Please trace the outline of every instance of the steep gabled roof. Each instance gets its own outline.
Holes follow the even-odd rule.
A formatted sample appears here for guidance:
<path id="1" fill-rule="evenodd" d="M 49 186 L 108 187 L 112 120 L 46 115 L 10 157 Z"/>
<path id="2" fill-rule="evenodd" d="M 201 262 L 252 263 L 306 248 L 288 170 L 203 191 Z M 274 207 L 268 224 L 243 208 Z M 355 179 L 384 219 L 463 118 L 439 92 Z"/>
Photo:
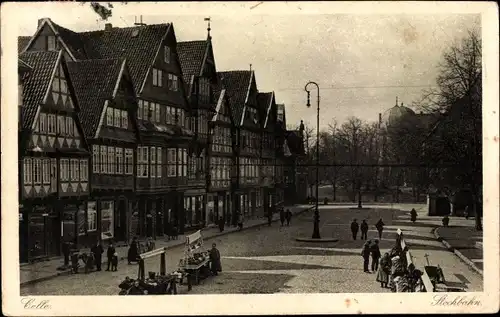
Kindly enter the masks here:
<path id="1" fill-rule="evenodd" d="M 294 130 L 296 131 L 291 130 L 293 131 L 288 131 L 287 130 L 285 138 L 286 137 L 287 144 L 292 154 L 298 155 L 302 155 L 305 154 L 305 151 L 302 136 L 301 138 L 301 133 L 302 132 Z"/>
<path id="2" fill-rule="evenodd" d="M 56 32 L 67 46 L 73 56 L 77 59 L 84 59 L 88 57 L 87 52 L 86 46 L 82 38 L 79 33 L 73 31 L 63 27 L 57 24 L 52 21 L 50 21 L 53 27 Z"/>
<path id="3" fill-rule="evenodd" d="M 98 58 L 104 59 L 123 58 L 127 58 L 127 63 L 136 93 L 140 93 L 144 84 L 146 77 L 159 51 L 162 42 L 172 24 L 155 24 L 157 25 L 138 26 L 123 28 L 113 28 L 107 31 L 103 30 L 79 33 L 87 47 L 93 50 L 87 53 L 89 58 L 97 59 Z"/>
<path id="4" fill-rule="evenodd" d="M 274 97 L 274 92 L 269 92 L 261 93 L 259 92 L 257 96 L 257 100 L 258 104 L 261 109 L 260 110 L 263 115 L 264 116 L 262 116 L 264 120 L 263 125 L 264 128 L 268 128 L 268 122 L 270 119 L 273 103 Z"/>
<path id="5" fill-rule="evenodd" d="M 24 82 L 23 95 L 22 129 L 31 129 L 38 110 L 40 106 L 44 101 L 47 93 L 58 62 L 62 56 L 62 51 L 36 51 L 34 52 L 25 52 L 19 55 L 19 58 L 32 67 L 32 69 Z"/>
<path id="6" fill-rule="evenodd" d="M 22 70 L 23 71 L 29 71 L 33 69 L 33 67 L 28 64 L 22 60 L 23 59 L 18 58 L 18 69 Z"/>
<path id="7" fill-rule="evenodd" d="M 31 36 L 19 36 L 18 39 L 18 54 L 22 52 L 27 46 L 31 39 Z"/>
<path id="8" fill-rule="evenodd" d="M 86 60 L 71 62 L 67 63 L 68 69 L 78 102 L 80 109 L 79 115 L 86 137 L 90 138 L 94 138 L 99 125 L 106 101 L 112 99 L 115 92 L 115 88 L 119 80 L 125 66 L 125 61 L 118 59 L 100 59 L 96 60 Z"/>
<path id="9" fill-rule="evenodd" d="M 177 43 L 177 52 L 179 60 L 181 65 L 184 81 L 187 85 L 190 83 L 193 76 L 199 76 L 201 73 L 203 64 L 208 47 L 208 41 L 189 41 L 181 42 Z M 189 92 L 191 87 L 186 87 L 186 91 Z"/>
<path id="10" fill-rule="evenodd" d="M 233 71 L 217 72 L 218 77 L 219 81 L 219 85 L 223 86 L 228 94 L 231 102 L 231 106 L 233 118 L 233 121 L 240 124 L 241 120 L 243 116 L 245 105 L 251 82 L 252 78 L 252 71 L 235 70 L 237 71 Z"/>

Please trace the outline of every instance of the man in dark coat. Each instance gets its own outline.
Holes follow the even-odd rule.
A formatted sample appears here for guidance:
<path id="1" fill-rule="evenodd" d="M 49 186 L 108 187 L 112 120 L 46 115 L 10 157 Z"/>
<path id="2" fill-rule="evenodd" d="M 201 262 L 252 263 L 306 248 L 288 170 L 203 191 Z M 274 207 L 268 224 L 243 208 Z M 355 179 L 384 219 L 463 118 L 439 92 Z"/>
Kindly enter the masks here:
<path id="1" fill-rule="evenodd" d="M 286 212 L 286 216 L 287 226 L 291 225 L 290 224 L 291 218 L 292 218 L 292 214 L 290 210 L 288 208 Z"/>
<path id="2" fill-rule="evenodd" d="M 107 252 L 107 267 L 106 271 L 109 271 L 112 263 L 113 256 L 115 252 L 115 248 L 112 242 L 111 242 L 108 247 Z"/>
<path id="3" fill-rule="evenodd" d="M 363 240 L 367 240 L 368 224 L 367 225 L 366 220 L 363 220 L 360 227 L 361 231 L 361 239 Z"/>
<path id="4" fill-rule="evenodd" d="M 375 226 L 378 232 L 379 237 L 380 241 L 382 238 L 382 234 L 384 227 L 385 224 L 384 223 L 382 220 L 382 218 L 380 218 L 378 222 L 377 222 Z"/>
<path id="5" fill-rule="evenodd" d="M 139 254 L 138 253 L 138 248 L 137 239 L 138 238 L 134 237 L 130 245 L 128 250 L 128 254 L 127 258 L 128 260 L 128 264 L 131 264 L 131 262 L 136 262 Z"/>
<path id="6" fill-rule="evenodd" d="M 213 275 L 217 275 L 219 274 L 217 273 L 222 271 L 221 267 L 220 254 L 219 250 L 216 248 L 216 244 L 214 243 L 212 244 L 212 248 L 210 251 L 209 255 L 211 263 L 211 271 Z"/>
<path id="7" fill-rule="evenodd" d="M 363 258 L 363 269 L 365 273 L 369 273 L 369 264 L 370 250 L 370 246 L 368 242 L 366 242 L 363 247 L 362 252 L 361 250 L 361 255 Z"/>
<path id="8" fill-rule="evenodd" d="M 70 248 L 70 242 L 64 241 L 62 245 L 62 250 L 64 257 L 64 265 L 65 267 L 69 266 Z"/>
<path id="9" fill-rule="evenodd" d="M 286 215 L 284 210 L 282 209 L 280 209 L 280 218 L 281 226 L 285 226 L 284 225 Z"/>
<path id="10" fill-rule="evenodd" d="M 371 245 L 370 249 L 372 259 L 372 263 L 371 267 L 373 272 L 376 272 L 378 269 L 379 260 L 381 256 L 381 253 L 379 247 L 379 242 L 378 240 L 374 240 L 374 241 Z"/>
<path id="11" fill-rule="evenodd" d="M 97 269 L 97 271 L 101 271 L 102 259 L 102 255 L 104 252 L 104 250 L 98 239 L 97 244 L 92 247 L 91 251 L 94 255 L 94 258 Z"/>
<path id="12" fill-rule="evenodd" d="M 356 240 L 358 231 L 359 229 L 359 224 L 358 224 L 356 219 L 355 218 L 351 224 L 351 229 L 353 240 Z"/>
<path id="13" fill-rule="evenodd" d="M 223 217 L 220 217 L 218 223 L 219 228 L 220 232 L 223 232 L 224 230 L 225 223 Z"/>

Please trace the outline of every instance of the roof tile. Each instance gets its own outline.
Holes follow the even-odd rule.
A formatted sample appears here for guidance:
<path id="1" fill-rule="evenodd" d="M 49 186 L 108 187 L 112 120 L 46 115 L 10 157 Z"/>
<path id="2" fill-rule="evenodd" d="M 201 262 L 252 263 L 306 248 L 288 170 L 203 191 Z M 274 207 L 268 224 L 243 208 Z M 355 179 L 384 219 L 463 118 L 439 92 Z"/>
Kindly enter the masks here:
<path id="1" fill-rule="evenodd" d="M 29 129 L 32 127 L 38 108 L 44 100 L 47 90 L 49 87 L 51 78 L 61 52 L 62 51 L 35 51 L 33 52 L 26 52 L 19 55 L 19 58 L 25 63 L 31 66 L 32 68 L 24 83 L 23 94 L 23 106 L 22 115 L 23 119 L 22 126 L 25 129 Z"/>
<path id="2" fill-rule="evenodd" d="M 31 39 L 31 36 L 19 36 L 18 39 L 18 53 L 21 53 L 28 44 Z"/>
<path id="3" fill-rule="evenodd" d="M 96 60 L 86 60 L 71 62 L 67 64 L 72 84 L 74 88 L 80 109 L 79 116 L 83 126 L 86 137 L 93 138 L 98 127 L 100 119 L 106 99 L 111 99 L 121 69 L 122 61 L 118 59 L 98 59 Z"/>
<path id="4" fill-rule="evenodd" d="M 231 107 L 233 116 L 233 120 L 238 123 L 241 122 L 241 119 L 250 82 L 252 72 L 248 70 L 248 71 L 237 70 L 233 71 L 217 72 L 218 80 L 218 88 L 220 91 L 220 87 L 224 87 L 230 99 L 231 103 Z"/>
<path id="5" fill-rule="evenodd" d="M 188 41 L 184 42 L 177 42 L 177 52 L 178 56 L 181 66 L 184 80 L 187 85 L 189 84 L 193 75 L 196 76 L 201 72 L 203 61 L 208 45 L 208 41 Z M 190 91 L 187 88 L 186 91 Z"/>

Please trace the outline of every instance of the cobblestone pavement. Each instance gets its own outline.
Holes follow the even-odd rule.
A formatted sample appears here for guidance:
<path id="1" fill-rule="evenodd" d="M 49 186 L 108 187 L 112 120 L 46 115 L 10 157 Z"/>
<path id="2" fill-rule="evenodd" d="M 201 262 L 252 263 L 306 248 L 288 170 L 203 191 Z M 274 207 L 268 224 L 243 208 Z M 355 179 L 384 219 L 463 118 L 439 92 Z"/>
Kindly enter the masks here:
<path id="1" fill-rule="evenodd" d="M 451 280 L 461 278 L 467 280 L 468 291 L 478 291 L 482 289 L 482 278 L 471 270 L 452 253 L 448 251 L 432 235 L 435 219 L 419 220 L 413 227 L 407 214 L 408 210 L 402 211 L 380 208 L 358 210 L 347 208 L 340 209 L 323 206 L 321 210 L 321 237 L 337 237 L 339 242 L 317 243 L 298 242 L 294 238 L 312 235 L 313 213 L 309 212 L 293 217 L 290 227 L 282 227 L 277 223 L 273 223 L 271 227 L 264 226 L 206 240 L 205 244 L 207 248 L 212 242 L 216 243 L 221 253 L 223 271 L 219 276 L 211 277 L 194 286 L 190 294 L 257 293 L 353 293 L 390 292 L 381 288 L 375 280 L 375 274 L 364 273 L 362 267 L 361 248 L 364 242 L 360 240 L 352 241 L 349 226 L 352 218 L 366 219 L 370 226 L 368 240 L 378 236 L 373 224 L 381 217 L 387 226 L 380 243 L 383 253 L 394 245 L 397 228 L 401 228 L 404 232 L 417 267 L 425 265 L 425 254 L 429 254 L 429 260 L 433 266 L 437 264 L 443 267 L 446 277 Z M 136 265 L 121 264 L 118 272 L 99 272 L 66 276 L 21 288 L 21 294 L 70 295 L 88 295 L 93 294 L 108 295 L 117 294 L 119 290 L 117 285 L 126 276 L 136 277 L 138 268 Z M 175 247 L 167 251 L 167 271 L 174 271 L 183 253 L 183 247 Z M 146 270 L 158 271 L 159 259 L 146 261 Z M 187 288 L 181 285 L 180 292 L 185 293 Z"/>

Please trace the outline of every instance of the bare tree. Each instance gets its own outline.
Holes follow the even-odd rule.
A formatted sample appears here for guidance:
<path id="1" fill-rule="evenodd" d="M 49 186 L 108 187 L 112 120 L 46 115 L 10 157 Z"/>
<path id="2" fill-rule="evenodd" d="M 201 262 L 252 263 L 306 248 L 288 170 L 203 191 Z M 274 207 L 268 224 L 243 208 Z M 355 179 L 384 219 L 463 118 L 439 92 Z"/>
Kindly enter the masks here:
<path id="1" fill-rule="evenodd" d="M 430 155 L 426 158 L 435 162 L 453 163 L 454 167 L 441 169 L 438 174 L 456 192 L 468 186 L 472 194 L 476 225 L 476 230 L 482 230 L 481 218 L 482 214 L 482 150 L 481 77 L 482 73 L 481 54 L 481 40 L 477 30 L 471 30 L 462 41 L 455 43 L 444 53 L 442 62 L 439 66 L 440 73 L 437 79 L 437 88 L 426 92 L 423 99 L 422 107 L 427 110 L 441 113 L 443 116 L 433 134 L 433 138 L 427 142 L 427 147 L 435 150 L 426 152 Z"/>

